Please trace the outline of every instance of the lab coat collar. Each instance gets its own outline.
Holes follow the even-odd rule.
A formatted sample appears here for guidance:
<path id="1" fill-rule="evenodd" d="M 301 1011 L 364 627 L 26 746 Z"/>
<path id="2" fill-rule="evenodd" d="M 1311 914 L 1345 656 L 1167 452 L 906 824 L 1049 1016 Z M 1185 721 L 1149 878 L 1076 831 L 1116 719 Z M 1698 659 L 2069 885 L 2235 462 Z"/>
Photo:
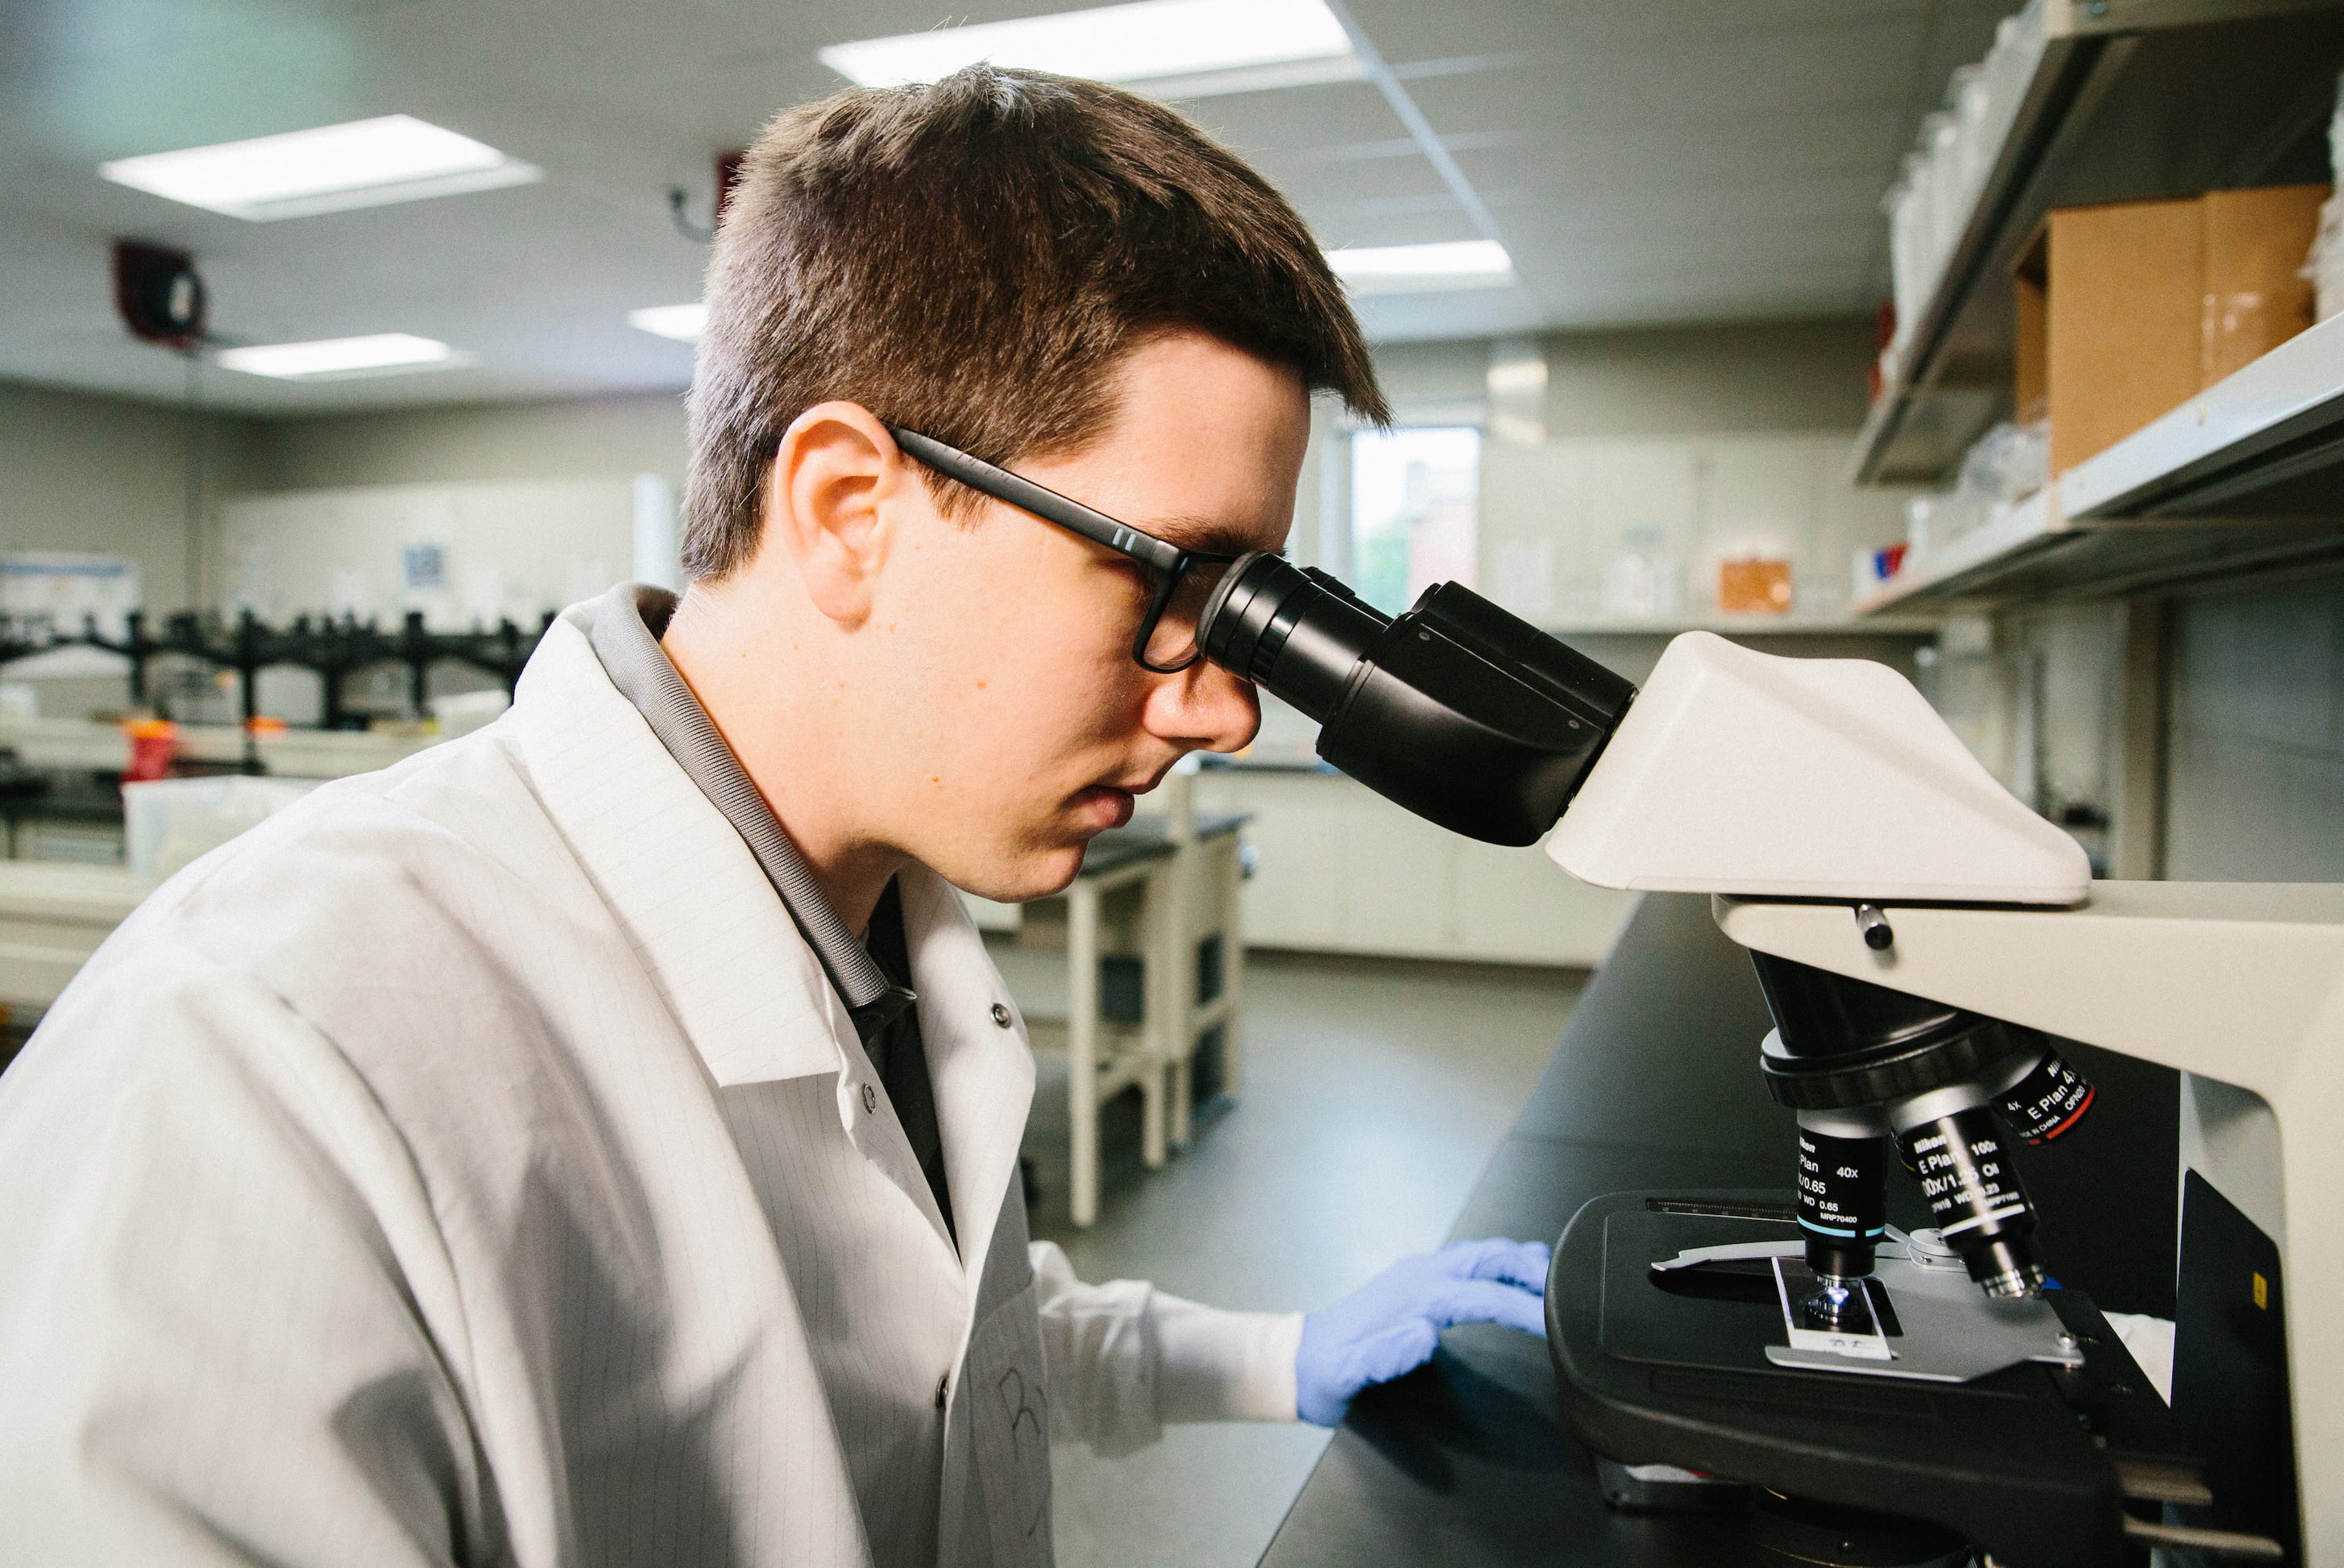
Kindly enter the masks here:
<path id="1" fill-rule="evenodd" d="M 741 835 L 849 1009 L 861 1038 L 868 1043 L 917 998 L 891 985 L 864 946 L 841 919 L 736 756 L 658 642 L 658 633 L 672 615 L 678 597 L 668 590 L 641 583 L 621 583 L 608 591 L 595 605 L 588 630 L 591 643 L 611 683 L 631 703 L 678 764 Z"/>
<path id="2" fill-rule="evenodd" d="M 983 940 L 952 887 L 935 873 L 916 864 L 899 875 L 922 1035 L 930 1069 L 949 1185 L 968 1278 L 981 1280 L 1016 1165 L 1017 1154 L 1030 1109 L 1036 1071 L 1024 1025 L 983 945 Z"/>
<path id="3" fill-rule="evenodd" d="M 590 642 L 591 603 L 573 609 L 551 625 L 520 678 L 510 722 L 539 795 L 629 936 L 714 1080 L 722 1087 L 836 1072 L 842 1116 L 853 1129 L 850 1077 L 872 1076 L 843 1001 L 740 835 L 686 774 L 605 670 Z M 1024 1026 L 958 897 L 941 877 L 916 864 L 900 874 L 907 944 L 966 1277 L 981 1280 L 1012 1179 L 1036 1072 Z M 944 1231 L 923 1178 L 898 1133 L 886 1150 L 865 1148 Z"/>
<path id="4" fill-rule="evenodd" d="M 823 969 L 738 832 L 688 777 L 604 671 L 585 631 L 593 605 L 576 606 L 551 624 L 520 677 L 510 722 L 540 797 L 630 937 L 716 1083 L 724 1087 L 843 1070 L 849 1065 L 841 1042 L 854 1039 L 852 1022 Z"/>

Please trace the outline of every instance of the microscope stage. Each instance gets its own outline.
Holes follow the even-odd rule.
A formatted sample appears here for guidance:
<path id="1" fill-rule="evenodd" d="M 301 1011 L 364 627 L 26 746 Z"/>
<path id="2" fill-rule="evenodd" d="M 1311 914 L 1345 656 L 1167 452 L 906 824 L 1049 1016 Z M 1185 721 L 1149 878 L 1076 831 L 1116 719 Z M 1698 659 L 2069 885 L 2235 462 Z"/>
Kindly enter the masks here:
<path id="1" fill-rule="evenodd" d="M 2078 1342 L 2043 1296 L 1994 1300 L 1979 1290 L 1950 1250 L 1916 1248 L 1893 1228 L 1878 1251 L 1875 1275 L 1864 1283 L 1862 1325 L 1829 1330 L 1808 1323 L 1799 1308 L 1821 1283 L 1803 1260 L 1804 1244 L 1793 1227 L 1783 1240 L 1696 1245 L 1659 1261 L 1646 1262 L 1668 1239 L 1685 1230 L 1685 1221 L 1746 1229 L 1747 1222 L 1649 1205 L 1612 1214 L 1605 1219 L 1605 1300 L 1635 1305 L 1603 1322 L 1604 1347 L 1623 1359 L 1685 1365 L 1690 1344 L 1714 1340 L 1726 1320 L 1708 1310 L 1674 1314 L 1658 1324 L 1636 1286 L 1642 1274 L 1666 1294 L 1703 1301 L 1748 1305 L 1761 1284 L 1771 1280 L 1780 1320 L 1777 1340 L 1763 1346 L 1766 1361 L 1776 1366 L 1937 1382 L 1965 1382 L 2029 1360 L 2074 1368 L 2085 1361 Z M 1729 1335 L 1721 1371 L 1746 1364 L 1747 1340 Z M 1747 1314 L 1732 1315 L 1734 1329 L 1747 1327 Z"/>

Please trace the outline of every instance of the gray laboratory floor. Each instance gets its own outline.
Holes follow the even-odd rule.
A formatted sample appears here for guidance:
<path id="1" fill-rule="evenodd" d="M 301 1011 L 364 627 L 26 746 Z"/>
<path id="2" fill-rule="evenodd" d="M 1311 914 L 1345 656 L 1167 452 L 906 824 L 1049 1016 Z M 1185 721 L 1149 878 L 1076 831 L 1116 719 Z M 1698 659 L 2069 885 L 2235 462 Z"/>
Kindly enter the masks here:
<path id="1" fill-rule="evenodd" d="M 1034 1234 L 1061 1242 L 1083 1279 L 1138 1278 L 1216 1306 L 1307 1310 L 1342 1295 L 1391 1259 L 1438 1244 L 1551 1051 L 1586 976 L 1576 971 L 1257 954 L 1249 970 L 1243 1093 L 1207 1113 L 1190 1147 L 1159 1172 L 1140 1166 L 1136 1094 L 1106 1108 L 1101 1137 L 1109 1155 L 1099 1223 L 1082 1232 L 1067 1221 L 1064 1059 L 1044 1056 L 1027 1144 L 1042 1186 Z M 1063 1445 L 1055 1462 L 1056 1557 L 1067 1568 L 1249 1568 L 1266 1545 L 1327 1439 L 1306 1426 L 1174 1428 L 1159 1446 L 1116 1462 Z M 1063 958 L 1002 945 L 995 955 L 1020 1003 L 1034 1011 L 1064 1010 Z"/>

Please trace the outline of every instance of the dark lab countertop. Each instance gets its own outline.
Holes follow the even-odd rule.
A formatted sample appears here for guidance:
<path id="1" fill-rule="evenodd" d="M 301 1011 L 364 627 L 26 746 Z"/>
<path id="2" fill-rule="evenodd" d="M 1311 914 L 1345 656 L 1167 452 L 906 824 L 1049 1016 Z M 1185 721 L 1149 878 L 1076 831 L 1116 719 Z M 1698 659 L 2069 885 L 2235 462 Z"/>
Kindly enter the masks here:
<path id="1" fill-rule="evenodd" d="M 1745 954 L 1714 928 L 1706 896 L 1649 894 L 1573 1013 L 1556 1054 L 1460 1214 L 1450 1236 L 1555 1239 L 1582 1203 L 1609 1192 L 1640 1189 L 1790 1188 L 1793 1124 L 1760 1085 L 1755 1055 L 1771 1023 Z M 1428 1369 L 1359 1398 L 1262 1558 L 1263 1568 L 1541 1564 L 1634 1565 L 1726 1564 L 1738 1553 L 1737 1522 L 1620 1514 L 1603 1505 L 1590 1459 L 1561 1422 L 1544 1341 L 1481 1325 L 1450 1331 Z M 2045 1256 L 2081 1275 L 2103 1307 L 2170 1314 L 2176 1087 L 2171 1073 L 2078 1048 L 2070 1057 L 2100 1085 L 2104 1104 L 2062 1144 L 2020 1164 L 2044 1213 Z M 1927 1222 L 1912 1183 L 1891 1181 L 1892 1219 L 1907 1226 Z"/>
<path id="2" fill-rule="evenodd" d="M 1176 849 L 1165 817 L 1137 817 L 1121 828 L 1108 829 L 1096 835 L 1086 845 L 1081 875 L 1098 875 L 1135 863 L 1169 856 Z M 1195 830 L 1199 840 L 1207 840 L 1237 832 L 1251 818 L 1249 813 L 1197 812 Z"/>

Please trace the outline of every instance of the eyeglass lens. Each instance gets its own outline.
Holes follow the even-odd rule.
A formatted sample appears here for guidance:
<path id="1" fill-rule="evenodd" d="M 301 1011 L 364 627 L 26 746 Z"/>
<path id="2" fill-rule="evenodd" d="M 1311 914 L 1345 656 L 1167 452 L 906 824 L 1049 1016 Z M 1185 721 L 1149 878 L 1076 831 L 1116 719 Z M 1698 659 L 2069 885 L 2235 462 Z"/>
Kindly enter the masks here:
<path id="1" fill-rule="evenodd" d="M 1147 663 L 1160 668 L 1173 668 L 1193 662 L 1197 653 L 1197 630 L 1205 605 L 1231 563 L 1217 561 L 1191 561 L 1181 574 L 1163 611 L 1152 629 L 1146 646 Z"/>

